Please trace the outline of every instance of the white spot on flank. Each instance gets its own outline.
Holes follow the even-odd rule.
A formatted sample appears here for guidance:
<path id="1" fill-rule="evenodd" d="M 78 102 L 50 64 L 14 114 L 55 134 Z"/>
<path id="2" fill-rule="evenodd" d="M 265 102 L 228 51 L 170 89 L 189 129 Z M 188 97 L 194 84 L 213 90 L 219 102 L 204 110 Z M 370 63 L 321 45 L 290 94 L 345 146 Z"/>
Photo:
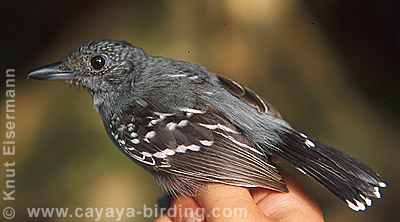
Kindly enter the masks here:
<path id="1" fill-rule="evenodd" d="M 195 151 L 199 151 L 201 147 L 197 145 L 191 144 L 193 145 L 184 146 L 186 145 L 180 145 L 176 148 L 175 152 L 180 153 L 185 153 L 187 149 L 188 150 Z"/>
<path id="2" fill-rule="evenodd" d="M 381 181 L 380 183 L 379 181 L 379 185 L 382 189 L 383 188 L 387 187 L 387 184 L 386 183 Z"/>
<path id="3" fill-rule="evenodd" d="M 307 146 L 311 148 L 311 147 L 315 147 L 315 145 L 311 140 L 307 139 L 303 142 L 307 145 Z"/>
<path id="4" fill-rule="evenodd" d="M 119 143 L 125 145 L 125 141 L 123 140 L 118 140 Z"/>
<path id="5" fill-rule="evenodd" d="M 359 207 L 357 206 L 353 203 L 346 199 L 346 201 L 349 207 L 355 211 L 359 211 L 361 209 L 357 208 Z"/>
<path id="6" fill-rule="evenodd" d="M 144 136 L 149 139 L 154 138 L 156 134 L 155 131 L 151 131 L 149 132 Z"/>
<path id="7" fill-rule="evenodd" d="M 130 153 L 129 154 L 130 156 L 139 161 L 148 165 L 150 165 L 154 166 L 156 164 L 154 159 L 152 158 L 151 157 L 150 161 L 146 160 L 146 157 L 144 155 L 140 156 Z"/>
<path id="8" fill-rule="evenodd" d="M 198 141 L 203 145 L 206 146 L 212 146 L 213 145 L 213 141 L 203 140 Z"/>
<path id="9" fill-rule="evenodd" d="M 157 158 L 166 158 L 167 156 L 167 155 L 161 152 L 158 152 L 153 155 L 153 156 Z"/>
<path id="10" fill-rule="evenodd" d="M 197 114 L 203 114 L 206 112 L 203 111 L 190 108 L 182 108 L 179 110 L 186 112 Z"/>
<path id="11" fill-rule="evenodd" d="M 176 126 L 177 124 L 173 122 L 171 122 L 167 124 L 166 125 L 169 130 L 175 130 L 176 128 Z"/>
<path id="12" fill-rule="evenodd" d="M 150 124 L 155 125 L 160 121 L 162 120 L 160 119 L 154 119 L 156 120 L 152 120 L 151 119 Z"/>
<path id="13" fill-rule="evenodd" d="M 128 147 L 130 148 L 126 148 L 131 151 L 135 150 L 136 149 L 132 147 Z"/>
<path id="14" fill-rule="evenodd" d="M 153 155 L 151 153 L 145 152 L 141 152 L 142 155 L 146 157 L 152 157 Z"/>
<path id="15" fill-rule="evenodd" d="M 357 204 L 357 206 L 360 210 L 364 211 L 366 208 L 364 204 L 355 199 L 354 199 Z"/>
<path id="16" fill-rule="evenodd" d="M 186 146 L 187 148 L 188 149 L 192 151 L 199 151 L 200 150 L 200 146 L 192 144 L 193 145 Z"/>
<path id="17" fill-rule="evenodd" d="M 178 153 L 185 153 L 187 149 L 187 147 L 183 145 L 179 145 L 176 149 L 175 151 Z"/>
<path id="18" fill-rule="evenodd" d="M 167 113 L 154 112 L 154 114 L 158 115 L 161 120 L 163 120 L 167 117 L 169 116 L 173 116 L 175 114 Z"/>
<path id="19" fill-rule="evenodd" d="M 140 142 L 140 140 L 138 139 L 131 139 L 133 140 L 129 140 L 134 144 L 139 144 Z"/>
<path id="20" fill-rule="evenodd" d="M 119 137 L 119 135 L 117 134 L 115 134 L 113 135 L 115 140 L 117 140 Z"/>
<path id="21" fill-rule="evenodd" d="M 199 123 L 199 125 L 204 127 L 208 129 L 214 130 L 219 129 L 223 130 L 227 132 L 238 134 L 240 133 L 232 129 L 221 124 L 214 125 L 210 124 L 207 124 Z"/>
<path id="22" fill-rule="evenodd" d="M 133 132 L 130 134 L 131 139 L 132 138 L 137 137 L 139 135 L 137 133 Z"/>
<path id="23" fill-rule="evenodd" d="M 189 77 L 189 79 L 194 80 L 200 78 L 197 76 L 193 76 Z"/>
<path id="24" fill-rule="evenodd" d="M 199 125 L 204 127 L 208 129 L 215 130 L 219 127 L 216 125 L 208 124 L 198 123 Z"/>
<path id="25" fill-rule="evenodd" d="M 177 127 L 181 128 L 187 126 L 187 124 L 190 122 L 187 120 L 181 120 L 177 125 Z"/>
<path id="26" fill-rule="evenodd" d="M 170 156 L 175 154 L 175 151 L 172 150 L 167 148 L 168 149 L 166 149 L 161 152 L 167 155 Z"/>
<path id="27" fill-rule="evenodd" d="M 127 127 L 123 124 L 119 125 L 119 126 L 117 130 L 122 131 L 124 131 L 126 128 Z"/>
<path id="28" fill-rule="evenodd" d="M 239 132 L 236 131 L 230 128 L 220 124 L 218 124 L 218 128 L 219 128 L 227 132 L 238 134 Z"/>

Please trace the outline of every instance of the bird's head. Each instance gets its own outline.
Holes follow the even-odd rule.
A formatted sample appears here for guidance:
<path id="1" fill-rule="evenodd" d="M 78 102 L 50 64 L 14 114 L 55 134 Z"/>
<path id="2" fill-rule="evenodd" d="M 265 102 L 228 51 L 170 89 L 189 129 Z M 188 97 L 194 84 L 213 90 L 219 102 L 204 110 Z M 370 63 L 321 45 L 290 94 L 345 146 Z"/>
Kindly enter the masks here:
<path id="1" fill-rule="evenodd" d="M 64 80 L 71 83 L 74 83 L 87 89 L 92 95 L 97 94 L 107 93 L 112 90 L 114 91 L 128 83 L 127 79 L 129 74 L 134 73 L 133 70 L 140 67 L 143 59 L 147 56 L 141 49 L 134 47 L 127 42 L 123 41 L 103 40 L 84 42 L 76 48 L 66 57 L 62 61 L 36 69 L 28 74 L 27 78 L 43 80 Z"/>

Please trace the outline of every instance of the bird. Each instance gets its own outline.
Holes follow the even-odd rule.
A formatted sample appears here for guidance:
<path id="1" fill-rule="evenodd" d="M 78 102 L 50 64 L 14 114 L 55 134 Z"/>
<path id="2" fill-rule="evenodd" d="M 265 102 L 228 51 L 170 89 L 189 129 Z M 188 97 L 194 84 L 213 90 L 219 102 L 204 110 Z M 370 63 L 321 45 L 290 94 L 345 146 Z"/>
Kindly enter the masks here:
<path id="1" fill-rule="evenodd" d="M 275 158 L 285 161 L 302 173 L 314 179 L 355 211 L 363 211 L 372 204 L 372 198 L 381 198 L 380 189 L 387 186 L 378 173 L 362 162 L 293 128 L 282 116 L 276 108 L 250 89 L 235 81 L 216 74 L 199 65 L 169 58 L 150 55 L 126 41 L 104 39 L 84 42 L 78 46 L 60 62 L 50 64 L 34 70 L 27 74 L 26 79 L 49 80 L 62 80 L 82 87 L 92 96 L 94 108 L 100 113 L 107 134 L 119 150 L 136 163 L 151 173 L 155 180 L 167 193 L 173 195 L 195 196 L 206 187 L 208 183 L 219 183 L 250 188 L 259 187 L 281 192 L 289 192 L 275 162 Z"/>

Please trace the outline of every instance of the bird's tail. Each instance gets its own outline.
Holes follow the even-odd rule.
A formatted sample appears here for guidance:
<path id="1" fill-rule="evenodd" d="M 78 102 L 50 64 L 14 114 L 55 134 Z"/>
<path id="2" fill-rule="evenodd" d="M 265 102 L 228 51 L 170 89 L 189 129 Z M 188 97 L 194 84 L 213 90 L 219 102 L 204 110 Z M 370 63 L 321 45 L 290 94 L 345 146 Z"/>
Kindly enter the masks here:
<path id="1" fill-rule="evenodd" d="M 285 133 L 280 135 L 283 142 L 274 153 L 281 158 L 285 160 L 301 172 L 308 175 L 313 178 L 342 200 L 347 203 L 350 208 L 356 211 L 365 210 L 367 206 L 371 206 L 372 202 L 371 198 L 381 198 L 379 189 L 387 186 L 381 179 L 379 175 L 366 165 L 347 155 L 329 146 L 307 137 L 306 135 L 294 131 L 291 133 Z"/>

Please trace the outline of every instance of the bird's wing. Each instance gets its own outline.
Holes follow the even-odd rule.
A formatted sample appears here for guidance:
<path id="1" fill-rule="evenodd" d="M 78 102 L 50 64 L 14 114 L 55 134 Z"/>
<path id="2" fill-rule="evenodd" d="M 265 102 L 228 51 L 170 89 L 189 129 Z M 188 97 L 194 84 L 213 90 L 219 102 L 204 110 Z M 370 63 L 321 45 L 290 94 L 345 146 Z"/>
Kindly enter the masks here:
<path id="1" fill-rule="evenodd" d="M 278 110 L 269 103 L 254 92 L 248 88 L 243 86 L 235 81 L 226 78 L 221 76 L 217 76 L 220 82 L 221 86 L 247 104 L 256 109 L 259 113 L 263 113 L 274 116 L 277 118 L 282 119 L 282 117 Z"/>
<path id="2" fill-rule="evenodd" d="M 177 192 L 192 195 L 200 187 L 197 181 L 208 182 L 215 182 L 248 187 L 262 187 L 279 191 L 287 191 L 286 185 L 277 169 L 267 157 L 249 142 L 243 134 L 225 117 L 217 110 L 209 105 L 197 105 L 193 107 L 183 107 L 178 111 L 171 113 L 162 113 L 154 111 L 151 106 L 131 108 L 112 118 L 110 125 L 111 134 L 123 152 L 140 163 L 152 167 L 156 180 L 170 192 Z"/>

